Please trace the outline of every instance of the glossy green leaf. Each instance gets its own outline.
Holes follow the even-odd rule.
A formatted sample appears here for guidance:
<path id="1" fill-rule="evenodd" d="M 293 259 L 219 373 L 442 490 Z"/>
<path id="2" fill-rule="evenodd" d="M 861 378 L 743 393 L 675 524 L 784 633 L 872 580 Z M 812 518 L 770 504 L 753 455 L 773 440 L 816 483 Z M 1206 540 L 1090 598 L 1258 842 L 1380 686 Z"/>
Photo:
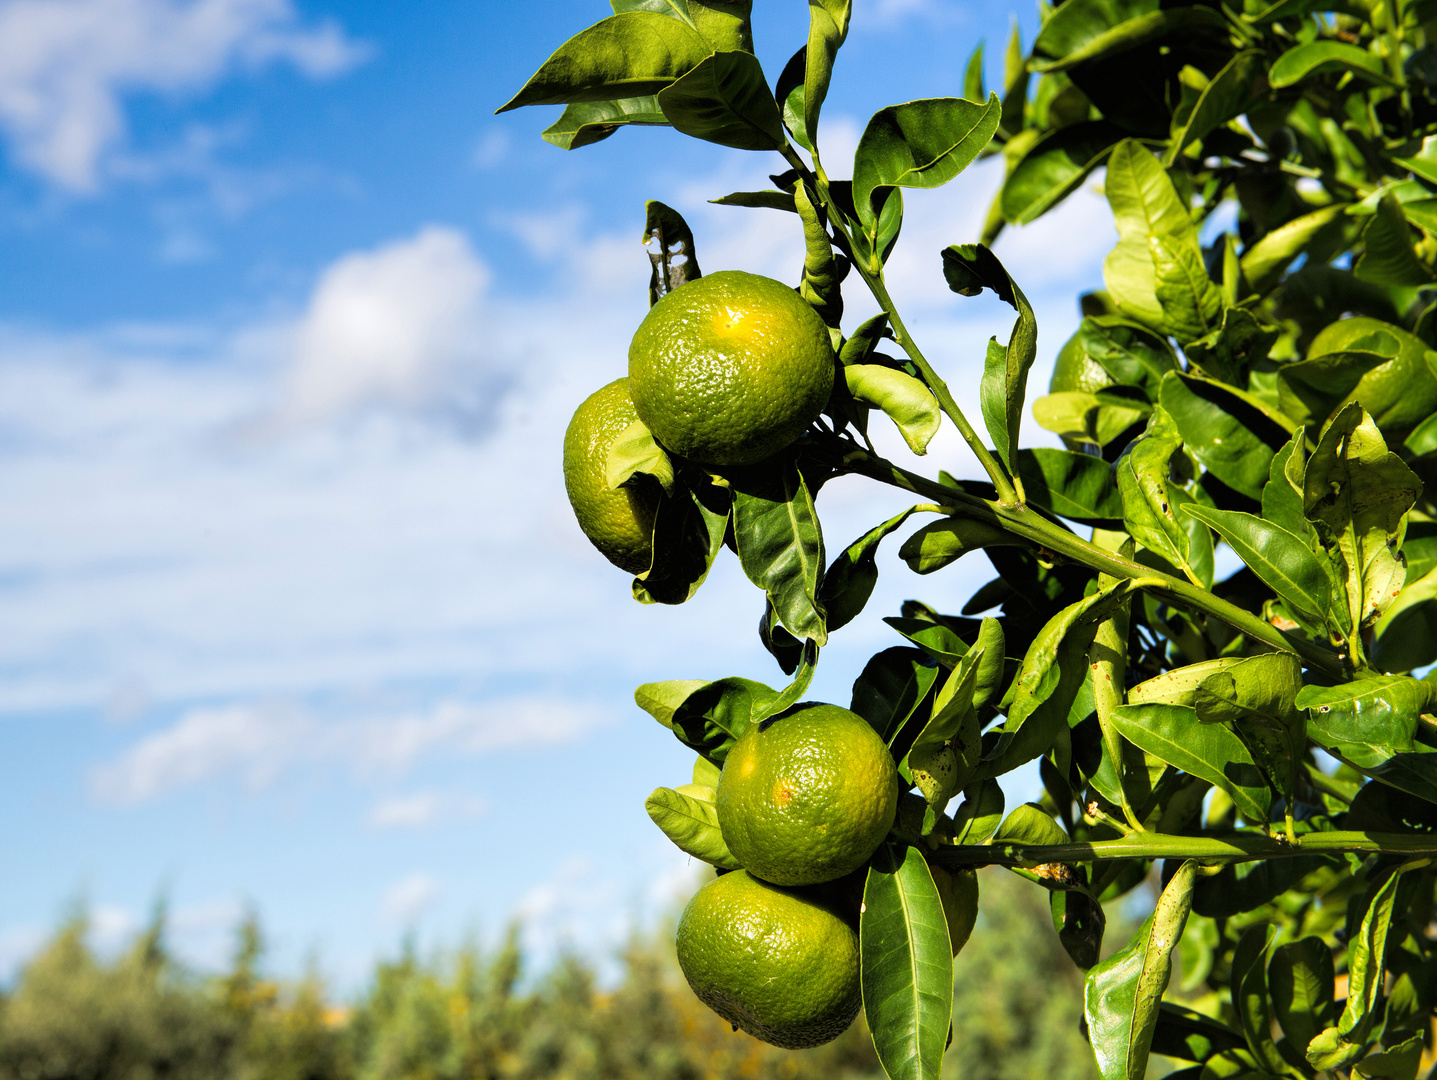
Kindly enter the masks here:
<path id="1" fill-rule="evenodd" d="M 1175 371 L 1163 379 L 1160 401 L 1172 416 L 1184 444 L 1217 479 L 1242 494 L 1258 501 L 1269 476 L 1273 454 L 1291 439 L 1293 424 L 1285 424 L 1250 396 L 1229 386 Z"/>
<path id="2" fill-rule="evenodd" d="M 1411 749 L 1417 728 L 1419 714 L 1431 708 L 1437 698 L 1433 685 L 1407 676 L 1385 675 L 1360 678 L 1332 687 L 1307 686 L 1297 695 L 1296 705 L 1309 712 L 1308 733 L 1320 745 L 1334 747 L 1346 744 L 1366 744 L 1388 747 L 1398 751 Z"/>
<path id="3" fill-rule="evenodd" d="M 1286 88 L 1312 75 L 1339 72 L 1349 72 L 1370 82 L 1391 85 L 1396 85 L 1386 71 L 1381 57 L 1353 45 L 1332 40 L 1317 40 L 1298 45 L 1284 52 L 1272 66 L 1268 78 L 1273 88 Z"/>
<path id="4" fill-rule="evenodd" d="M 1356 901 L 1362 914 L 1348 943 L 1348 994 L 1346 1004 L 1336 1024 L 1321 1031 L 1306 1048 L 1307 1061 L 1315 1068 L 1325 1070 L 1345 1067 L 1362 1057 L 1367 1040 L 1377 1020 L 1384 979 L 1387 941 L 1398 885 L 1403 874 L 1415 866 L 1425 866 L 1431 860 L 1421 860 L 1379 870 L 1363 895 Z"/>
<path id="5" fill-rule="evenodd" d="M 1401 592 L 1406 572 L 1398 552 L 1407 513 L 1422 490 L 1422 484 L 1397 454 L 1389 451 L 1375 423 L 1356 403 L 1346 406 L 1329 425 L 1307 465 L 1304 481 L 1304 511 L 1330 546 L 1338 549 L 1345 572 L 1345 597 L 1352 627 L 1361 627 L 1376 621 Z"/>
<path id="6" fill-rule="evenodd" d="M 734 148 L 748 150 L 780 150 L 787 144 L 779 108 L 769 89 L 759 62 L 752 53 L 735 51 L 715 53 L 703 59 L 698 65 L 658 93 L 658 102 L 669 122 L 678 130 L 690 136 Z"/>
<path id="7" fill-rule="evenodd" d="M 995 780 L 981 781 L 967 790 L 964 801 L 953 814 L 955 829 L 954 844 L 987 844 L 1003 820 L 1004 796 L 1002 789 Z"/>
<path id="8" fill-rule="evenodd" d="M 694 29 L 709 42 L 714 50 L 753 50 L 749 20 L 752 5 L 751 0 L 610 0 L 610 5 L 617 14 L 632 11 L 655 11 L 680 20 Z"/>
<path id="9" fill-rule="evenodd" d="M 1318 1033 L 1334 1022 L 1334 964 L 1331 950 L 1320 937 L 1308 936 L 1274 948 L 1268 970 L 1268 981 L 1274 1015 L 1291 1045 L 1303 1050 Z"/>
<path id="10" fill-rule="evenodd" d="M 921 649 L 907 647 L 895 647 L 877 653 L 868 662 L 854 684 L 850 708 L 864 718 L 890 744 L 930 692 L 941 670 Z"/>
<path id="11" fill-rule="evenodd" d="M 645 808 L 651 819 L 680 850 L 715 866 L 727 869 L 737 869 L 741 866 L 731 855 L 719 829 L 713 788 L 686 784 L 682 789 L 657 788 L 646 800 Z"/>
<path id="12" fill-rule="evenodd" d="M 1000 457 L 1012 473 L 1017 471 L 1015 459 L 1028 373 L 1036 356 L 1037 324 L 1031 305 L 1001 263 L 985 245 L 952 245 L 942 251 L 944 274 L 950 289 L 962 295 L 975 296 L 987 287 L 1016 311 L 1018 316 L 1006 347 L 1001 351 L 1001 362 L 994 342 L 989 344 L 988 357 L 980 387 L 981 406 L 986 426 Z"/>
<path id="13" fill-rule="evenodd" d="M 1015 165 L 1004 182 L 1000 204 L 1004 220 L 1012 224 L 1029 224 L 1051 209 L 1075 190 L 1092 171 L 1103 163 L 1112 149 L 1122 138 L 1122 130 L 1103 119 L 1072 124 L 1044 134 Z"/>
<path id="14" fill-rule="evenodd" d="M 870 238 L 878 234 L 879 224 L 875 195 L 890 187 L 932 188 L 942 185 L 963 171 L 988 144 L 997 128 L 1001 107 L 996 93 L 984 104 L 957 98 L 923 99 L 881 109 L 870 118 L 856 150 L 853 175 L 853 202 L 859 218 Z"/>
<path id="15" fill-rule="evenodd" d="M 1288 415 L 1301 420 L 1305 406 L 1315 421 L 1322 421 L 1354 400 L 1369 412 L 1387 439 L 1401 439 L 1437 411 L 1437 384 L 1429 360 L 1436 357 L 1419 338 L 1389 323 L 1362 315 L 1335 321 L 1316 335 L 1308 349 L 1308 359 L 1279 369 L 1279 390 L 1282 407 Z"/>
<path id="16" fill-rule="evenodd" d="M 675 477 L 672 463 L 667 454 L 655 441 L 651 431 L 640 421 L 636 421 L 621 432 L 610 445 L 605 464 L 605 483 L 611 489 L 616 489 L 627 483 L 637 474 L 644 474 L 656 480 L 669 495 L 673 493 Z"/>
<path id="17" fill-rule="evenodd" d="M 1420 1032 L 1401 1039 L 1400 1033 L 1395 1037 L 1401 1041 L 1393 1042 L 1393 1036 L 1384 1037 L 1386 1046 L 1382 1052 L 1370 1054 L 1354 1066 L 1355 1075 L 1385 1080 L 1416 1080 L 1424 1051 L 1424 1035 Z"/>
<path id="18" fill-rule="evenodd" d="M 1201 140 L 1211 132 L 1243 113 L 1266 89 L 1267 60 L 1262 50 L 1250 49 L 1238 53 L 1214 75 L 1202 92 L 1183 126 L 1170 141 L 1164 164 L 1170 167 L 1191 142 Z"/>
<path id="19" fill-rule="evenodd" d="M 1131 687 L 1127 693 L 1128 704 L 1162 704 L 1195 707 L 1197 688 L 1210 676 L 1242 663 L 1241 657 L 1217 657 L 1209 660 L 1174 668 Z"/>
<path id="20" fill-rule="evenodd" d="M 1117 316 L 1091 316 L 1084 319 L 1075 335 L 1076 346 L 1090 359 L 1102 367 L 1115 382 L 1138 388 L 1155 400 L 1163 377 L 1178 366 L 1173 351 L 1166 340 L 1141 326 Z"/>
<path id="21" fill-rule="evenodd" d="M 1104 279 L 1110 296 L 1122 312 L 1153 328 L 1174 335 L 1181 342 L 1197 340 L 1219 324 L 1223 298 L 1204 268 L 1195 225 L 1158 159 L 1137 140 L 1129 139 L 1117 144 L 1108 160 L 1105 189 L 1119 235 L 1119 243 L 1104 261 Z"/>
<path id="22" fill-rule="evenodd" d="M 937 401 L 932 392 L 918 379 L 901 370 L 882 365 L 855 363 L 845 367 L 843 371 L 849 391 L 854 398 L 878 408 L 894 422 L 912 452 L 918 455 L 925 454 L 929 442 L 940 426 L 941 414 Z"/>
<path id="23" fill-rule="evenodd" d="M 1228 794 L 1244 817 L 1253 822 L 1267 822 L 1271 794 L 1261 771 L 1240 738 L 1224 725 L 1201 723 L 1195 709 L 1176 705 L 1146 704 L 1123 706 L 1113 711 L 1112 721 L 1123 736 L 1145 751 L 1183 771 L 1208 781 Z"/>
<path id="24" fill-rule="evenodd" d="M 1084 1009 L 1089 1035 L 1103 1080 L 1144 1080 L 1160 1002 L 1171 976 L 1173 952 L 1181 936 L 1189 914 L 1197 864 L 1188 859 L 1164 889 L 1153 912 L 1125 948 L 1093 967 L 1085 980 Z"/>
<path id="25" fill-rule="evenodd" d="M 954 668 L 934 699 L 931 717 L 913 740 L 906 762 L 910 774 L 928 803 L 938 811 L 970 781 L 976 769 L 981 750 L 980 726 L 974 702 L 978 674 L 984 658 L 984 649 L 979 646 L 969 650 Z"/>
<path id="26" fill-rule="evenodd" d="M 1383 197 L 1363 233 L 1363 252 L 1353 265 L 1353 273 L 1361 280 L 1384 286 L 1415 286 L 1427 284 L 1435 280 L 1431 266 L 1417 257 L 1413 244 L 1420 238 L 1414 234 L 1400 203 L 1389 195 Z"/>
<path id="27" fill-rule="evenodd" d="M 830 564 L 823 577 L 819 598 L 827 614 L 827 627 L 830 632 L 848 623 L 864 608 L 877 582 L 876 552 L 881 541 L 904 524 L 915 510 L 911 508 L 867 532 L 847 547 Z"/>
<path id="28" fill-rule="evenodd" d="M 1184 523 L 1179 517 L 1179 507 L 1182 503 L 1179 488 L 1170 480 L 1172 458 L 1181 451 L 1181 439 L 1171 416 L 1160 406 L 1151 414 L 1144 434 L 1130 444 L 1114 467 L 1125 527 L 1136 541 L 1179 568 L 1189 566 L 1189 538 Z"/>
<path id="29" fill-rule="evenodd" d="M 942 665 L 949 668 L 955 665 L 969 652 L 969 645 L 949 626 L 925 619 L 901 617 L 885 617 L 883 621 L 926 652 Z"/>
<path id="30" fill-rule="evenodd" d="M 1070 843 L 1071 839 L 1050 814 L 1037 804 L 1029 802 L 1021 804 L 1013 809 L 1002 822 L 993 837 L 994 844 L 1008 843 L 1039 846 Z"/>
<path id="31" fill-rule="evenodd" d="M 804 90 L 804 127 L 809 140 L 815 140 L 822 103 L 826 96 L 835 57 L 847 34 L 852 8 L 852 0 L 809 0 L 810 23 L 805 65 Z"/>
<path id="32" fill-rule="evenodd" d="M 557 121 L 541 132 L 545 140 L 563 149 L 570 150 L 593 144 L 607 137 L 624 126 L 670 126 L 654 95 L 578 103 L 568 105 Z"/>
<path id="33" fill-rule="evenodd" d="M 697 31 L 680 20 L 653 11 L 635 11 L 611 16 L 574 36 L 560 46 L 511 100 L 496 111 L 503 112 L 523 106 L 572 103 L 631 98 L 655 94 L 697 67 L 713 50 Z"/>
<path id="34" fill-rule="evenodd" d="M 863 912 L 859 922 L 861 979 L 864 1011 L 880 1063 L 890 1080 L 938 1080 L 951 1017 L 953 980 L 952 952 L 941 899 L 923 855 L 915 848 L 882 848 L 874 857 L 864 889 Z"/>
<path id="35" fill-rule="evenodd" d="M 914 572 L 921 574 L 931 573 L 950 564 L 971 551 L 994 545 L 1022 543 L 1000 527 L 976 519 L 954 516 L 926 525 L 910 536 L 900 548 L 900 556 Z"/>
<path id="36" fill-rule="evenodd" d="M 795 199 L 791 193 L 772 189 L 755 191 L 735 192 L 708 201 L 719 205 L 774 209 L 797 213 Z"/>
<path id="37" fill-rule="evenodd" d="M 1297 777 L 1305 747 L 1305 716 L 1294 704 L 1302 684 L 1300 660 L 1292 653 L 1268 653 L 1246 658 L 1207 676 L 1196 689 L 1193 704 L 1202 723 L 1229 723 L 1270 779 L 1279 794 L 1291 801 L 1295 794 Z"/>
<path id="38" fill-rule="evenodd" d="M 1251 288 L 1259 294 L 1266 293 L 1277 284 L 1282 274 L 1321 232 L 1339 218 L 1346 208 L 1346 204 L 1333 204 L 1300 216 L 1267 233 L 1245 250 L 1241 259 L 1241 269 Z"/>
<path id="39" fill-rule="evenodd" d="M 1029 502 L 1060 516 L 1085 524 L 1108 524 L 1123 520 L 1123 506 L 1121 494 L 1110 467 L 1101 458 L 1052 448 L 1037 448 L 1019 451 L 1016 457 L 1017 470 Z"/>
<path id="40" fill-rule="evenodd" d="M 790 457 L 758 473 L 733 480 L 733 526 L 740 564 L 749 580 L 764 590 L 784 627 L 797 638 L 811 638 L 821 645 L 827 641 L 825 614 L 818 598 L 824 559 L 821 528 L 811 491 L 794 461 Z"/>
<path id="41" fill-rule="evenodd" d="M 992 748 L 986 752 L 980 775 L 999 776 L 1045 753 L 1057 737 L 1067 730 L 1070 708 L 1088 673 L 1087 654 L 1099 625 L 1119 608 L 1127 591 L 1126 582 L 1105 587 L 1063 608 L 1041 628 L 1026 652 L 1014 685 L 1014 698 Z"/>
<path id="42" fill-rule="evenodd" d="M 1315 625 L 1326 623 L 1332 599 L 1332 584 L 1327 568 L 1300 537 L 1265 518 L 1239 511 L 1222 511 L 1190 503 L 1182 511 L 1214 529 L 1253 572 L 1282 598 L 1296 614 Z"/>
<path id="43" fill-rule="evenodd" d="M 1160 1008 L 1151 1048 L 1151 1053 L 1179 1059 L 1203 1062 L 1219 1054 L 1236 1049 L 1245 1049 L 1245 1041 L 1241 1033 L 1207 1016 L 1171 1003 L 1162 1002 Z"/>

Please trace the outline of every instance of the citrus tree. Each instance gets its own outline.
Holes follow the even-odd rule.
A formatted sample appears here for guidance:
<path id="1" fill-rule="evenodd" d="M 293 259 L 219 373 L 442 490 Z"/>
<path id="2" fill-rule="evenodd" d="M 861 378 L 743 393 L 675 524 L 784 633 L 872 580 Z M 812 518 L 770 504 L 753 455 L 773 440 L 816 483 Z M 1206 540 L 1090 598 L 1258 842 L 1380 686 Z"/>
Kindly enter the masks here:
<path id="1" fill-rule="evenodd" d="M 787 288 L 744 273 L 701 275 L 691 230 L 670 207 L 648 203 L 652 308 L 633 338 L 629 375 L 581 405 L 566 439 L 565 476 L 580 524 L 646 602 L 683 603 L 727 546 L 762 596 L 761 640 L 791 682 L 779 689 L 745 677 L 641 685 L 636 701 L 697 754 L 692 782 L 650 795 L 648 813 L 679 847 L 719 868 L 680 923 L 679 957 L 697 994 L 737 1026 L 786 1046 L 828 1037 L 861 1007 L 891 1078 L 937 1078 L 951 1028 L 952 962 L 978 912 L 977 867 L 1005 866 L 1050 890 L 1053 929 L 1085 977 L 1085 1029 L 1104 1078 L 1138 1080 L 1153 1052 L 1191 1063 L 1190 1076 L 1415 1077 L 1429 1043 L 1437 986 L 1433 925 L 1437 866 L 1437 680 L 1419 677 L 1437 658 L 1437 505 L 1423 484 L 1437 463 L 1437 99 L 1437 2 L 1420 0 L 1072 0 L 1043 6 L 1036 40 L 1010 43 L 1001 93 L 987 90 L 980 47 L 954 95 L 881 108 L 867 124 L 850 167 L 821 157 L 820 114 L 850 17 L 850 0 L 809 0 L 810 35 L 771 83 L 752 50 L 748 0 L 611 0 L 615 13 L 564 42 L 505 107 L 565 104 L 544 138 L 572 150 L 634 124 L 665 124 L 698 139 L 778 156 L 772 189 L 722 195 L 718 203 L 790 212 L 807 256 Z M 982 231 L 940 251 L 945 281 L 961 297 L 991 290 L 1017 313 L 1008 341 L 990 340 L 981 372 L 930 359 L 910 334 L 883 276 L 903 220 L 904 189 L 940 187 L 984 155 L 1001 155 L 1006 175 Z M 1099 171 L 1120 238 L 1042 397 L 1027 390 L 1038 330 L 1031 305 L 988 246 L 1006 225 L 1034 222 Z M 822 646 L 862 611 L 876 583 L 878 546 L 895 532 L 908 568 L 929 575 L 980 549 L 997 574 L 953 614 L 911 600 L 885 621 L 903 638 L 857 671 L 850 708 L 803 702 Z M 828 479 L 849 473 L 911 493 L 916 503 L 827 558 L 815 497 Z M 879 456 L 867 434 L 882 412 L 919 456 L 941 423 L 962 435 L 985 479 L 928 474 Z M 1153 912 L 1126 945 L 1104 948 L 1105 909 L 1154 874 L 1162 887 Z M 1005 806 L 1003 776 L 1036 760 L 1045 792 L 1038 802 Z M 843 287 L 867 289 L 882 311 L 859 325 L 843 324 Z M 941 373 L 978 383 L 982 434 L 960 409 Z M 1020 447 L 1027 410 L 1067 448 Z M 1216 580 L 1222 544 L 1244 565 Z"/>

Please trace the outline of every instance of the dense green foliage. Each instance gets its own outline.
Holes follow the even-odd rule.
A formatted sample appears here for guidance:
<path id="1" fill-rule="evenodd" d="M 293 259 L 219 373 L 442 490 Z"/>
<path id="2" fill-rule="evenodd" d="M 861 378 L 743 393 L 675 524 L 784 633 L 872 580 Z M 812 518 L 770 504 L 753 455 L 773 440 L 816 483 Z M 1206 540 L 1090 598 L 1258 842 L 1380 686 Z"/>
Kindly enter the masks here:
<path id="1" fill-rule="evenodd" d="M 635 937 L 622 953 L 622 975 L 613 987 L 599 985 L 593 966 L 576 955 L 563 956 L 545 973 L 527 973 L 514 933 L 491 952 L 467 948 L 421 957 L 411 951 L 378 966 L 367 989 L 351 1004 L 333 1000 L 316 977 L 280 984 L 259 974 L 259 934 L 252 921 L 241 928 L 235 963 L 227 974 L 203 978 L 187 971 L 166 951 L 158 928 L 141 936 L 114 961 L 101 962 L 87 946 L 82 921 L 64 927 L 28 966 L 12 992 L 0 996 L 0 1080 L 146 1080 L 153 1077 L 205 1080 L 686 1080 L 864 1080 L 881 1075 L 861 1022 L 836 1042 L 804 1052 L 779 1051 L 733 1031 L 692 997 L 676 970 L 668 928 Z M 981 923 L 957 969 L 958 1002 L 982 1000 L 976 1009 L 960 1006 L 957 1028 L 972 1052 L 952 1062 L 954 1078 L 1087 1078 L 1093 1069 L 1073 1021 L 1081 1009 L 1081 981 L 1050 932 L 1042 942 L 1019 941 L 1015 928 L 1045 911 L 1041 890 L 1015 879 L 993 885 L 1007 900 Z"/>
<path id="2" fill-rule="evenodd" d="M 544 138 L 571 150 L 635 124 L 660 124 L 726 147 L 777 154 L 772 187 L 715 200 L 787 219 L 806 249 L 796 288 L 828 325 L 840 366 L 824 416 L 788 447 L 749 469 L 702 467 L 635 424 L 610 448 L 608 483 L 661 491 L 650 566 L 632 584 L 641 602 L 684 602 L 726 544 L 763 597 L 760 636 L 791 684 L 779 690 L 747 678 L 673 680 L 639 687 L 637 702 L 699 756 L 691 783 L 649 796 L 650 816 L 679 847 L 722 866 L 735 861 L 712 811 L 714 783 L 733 743 L 753 724 L 778 723 L 802 700 L 827 637 L 858 616 L 872 594 L 881 540 L 930 514 L 897 551 L 913 572 L 928 575 L 980 549 L 998 574 L 953 614 L 911 600 L 886 621 L 902 638 L 856 673 L 852 706 L 885 739 L 907 785 L 895 828 L 870 861 L 859 935 L 865 1014 L 891 1080 L 933 1080 L 942 1071 L 950 1019 L 949 921 L 931 867 L 1007 866 L 1048 885 L 1066 953 L 1085 974 L 1084 1021 L 1103 1080 L 1141 1080 L 1155 1051 L 1190 1061 L 1192 1078 L 1359 1075 L 1415 1080 L 1437 1008 L 1437 676 L 1423 674 L 1437 658 L 1437 33 L 1434 0 L 1063 0 L 1039 4 L 1041 29 L 1027 48 L 1014 31 L 999 92 L 987 92 L 981 47 L 954 43 L 954 95 L 890 105 L 869 119 L 846 177 L 820 151 L 820 114 L 852 16 L 852 0 L 809 0 L 810 34 L 772 80 L 754 51 L 747 0 L 611 0 L 614 14 L 565 42 L 505 107 L 565 104 Z M 980 236 L 931 239 L 933 265 L 958 297 L 991 292 L 1017 314 L 1009 341 L 959 347 L 935 364 L 909 332 L 883 274 L 913 191 L 946 185 L 980 157 L 1002 154 L 1004 179 Z M 1039 328 L 1030 302 L 987 244 L 1055 208 L 1099 169 L 1118 236 L 1044 397 L 1028 392 Z M 828 562 L 816 499 L 828 479 L 854 473 L 926 500 L 874 527 Z M 921 475 L 878 456 L 868 425 L 881 411 L 921 456 L 939 423 L 953 424 L 985 478 Z M 650 203 L 646 234 L 658 242 L 649 299 L 699 278 L 693 233 L 670 208 Z M 1105 910 L 1159 865 L 1164 887 L 1151 916 L 1124 947 L 1103 958 Z M 1011 807 L 1000 778 L 1037 761 L 1046 791 L 1039 802 Z M 861 326 L 843 325 L 845 283 L 864 286 L 883 310 Z M 938 368 L 976 388 L 983 434 L 967 418 Z M 1066 447 L 1022 448 L 1019 429 L 1028 411 Z M 1222 547 L 1245 565 L 1222 580 Z M 1201 1012 L 1175 1005 L 1178 978 Z"/>

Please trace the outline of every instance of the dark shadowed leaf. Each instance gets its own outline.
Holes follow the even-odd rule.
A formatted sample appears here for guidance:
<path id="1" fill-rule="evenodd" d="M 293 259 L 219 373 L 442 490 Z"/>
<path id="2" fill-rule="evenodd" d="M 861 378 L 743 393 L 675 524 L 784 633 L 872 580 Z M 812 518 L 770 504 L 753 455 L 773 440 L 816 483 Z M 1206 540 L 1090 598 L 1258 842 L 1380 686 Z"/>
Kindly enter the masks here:
<path id="1" fill-rule="evenodd" d="M 797 638 L 811 638 L 822 646 L 827 637 L 823 608 L 818 599 L 824 556 L 820 524 L 809 487 L 792 458 L 786 458 L 747 475 L 731 478 L 734 507 L 734 532 L 740 563 L 748 579 L 765 591 L 783 626 Z"/>
<path id="2" fill-rule="evenodd" d="M 668 126 L 668 122 L 653 95 L 646 96 L 569 104 L 557 121 L 542 132 L 542 138 L 563 149 L 575 149 L 601 141 L 623 126 L 632 125 Z"/>
<path id="3" fill-rule="evenodd" d="M 1017 455 L 1017 468 L 1029 502 L 1063 517 L 1086 524 L 1108 524 L 1121 521 L 1123 516 L 1122 498 L 1110 467 L 1101 458 L 1052 448 L 1038 448 L 1030 450 L 1020 450 Z"/>

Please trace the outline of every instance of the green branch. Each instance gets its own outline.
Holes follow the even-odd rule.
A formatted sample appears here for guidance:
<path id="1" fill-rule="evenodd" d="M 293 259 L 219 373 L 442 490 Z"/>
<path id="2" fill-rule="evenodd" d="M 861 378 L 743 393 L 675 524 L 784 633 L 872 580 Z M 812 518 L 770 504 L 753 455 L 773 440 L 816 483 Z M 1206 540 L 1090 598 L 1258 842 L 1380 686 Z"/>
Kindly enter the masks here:
<path id="1" fill-rule="evenodd" d="M 1346 831 L 1304 833 L 1294 844 L 1279 836 L 1269 836 L 1259 833 L 1237 833 L 1219 836 L 1167 834 L 1144 832 L 1114 840 L 1046 845 L 1004 843 L 940 846 L 929 854 L 929 859 L 953 870 L 988 864 L 1027 868 L 1049 865 L 1123 859 L 1192 859 L 1237 862 L 1311 855 L 1369 854 L 1376 853 L 1406 855 L 1437 854 L 1437 835 Z"/>

